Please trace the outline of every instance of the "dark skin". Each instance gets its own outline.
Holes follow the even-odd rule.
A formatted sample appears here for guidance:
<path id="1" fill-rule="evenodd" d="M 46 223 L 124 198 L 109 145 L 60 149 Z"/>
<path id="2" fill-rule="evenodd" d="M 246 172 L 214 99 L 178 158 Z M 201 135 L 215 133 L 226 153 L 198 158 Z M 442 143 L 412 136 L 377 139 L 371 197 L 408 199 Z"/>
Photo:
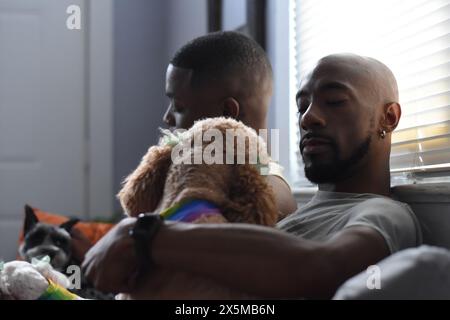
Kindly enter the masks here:
<path id="1" fill-rule="evenodd" d="M 241 121 L 255 130 L 263 129 L 267 128 L 267 112 L 272 94 L 272 81 L 269 75 L 255 77 L 254 81 L 258 81 L 258 84 L 253 85 L 248 83 L 254 79 L 246 79 L 249 77 L 242 77 L 230 76 L 226 79 L 207 81 L 202 84 L 192 85 L 193 70 L 181 68 L 169 64 L 166 74 L 166 94 L 170 101 L 168 108 L 163 118 L 164 122 L 171 128 L 189 129 L 197 120 L 209 117 L 225 116 L 234 118 Z"/>
<path id="2" fill-rule="evenodd" d="M 383 237 L 372 228 L 360 226 L 351 227 L 339 232 L 328 242 L 318 242 L 302 239 L 272 228 L 241 224 L 203 225 L 180 223 L 164 223 L 154 240 L 150 250 L 154 263 L 160 267 L 203 275 L 223 284 L 261 297 L 274 298 L 294 298 L 298 297 L 329 298 L 345 280 L 389 255 L 389 250 Z M 299 93 L 300 123 L 303 135 L 319 128 L 322 134 L 333 137 L 344 155 L 349 154 L 370 131 L 374 138 L 368 153 L 353 169 L 352 174 L 347 180 L 318 185 L 320 190 L 331 190 L 343 192 L 369 192 L 386 195 L 389 189 L 389 165 L 390 135 L 400 119 L 400 107 L 390 90 L 378 85 L 378 81 L 385 83 L 390 74 L 373 61 L 350 55 L 338 55 L 321 60 L 311 74 L 302 83 Z M 129 277 L 136 269 L 137 259 L 122 260 L 122 254 L 117 248 L 117 242 L 122 243 L 121 250 L 134 250 L 127 232 L 135 223 L 134 217 L 123 220 L 113 231 L 114 235 L 99 241 L 88 253 L 83 267 L 88 277 L 100 289 L 119 292 L 132 292 L 135 278 Z M 352 94 L 347 91 L 331 92 L 321 89 L 322 84 L 331 81 L 344 83 L 350 87 Z M 333 94 L 345 96 L 346 102 L 338 112 L 330 112 L 337 105 L 327 103 Z M 322 152 L 326 162 L 330 157 L 325 153 L 330 152 L 326 146 L 318 146 L 315 151 L 311 144 L 307 153 Z M 361 98 L 375 85 L 380 92 L 365 96 L 369 102 Z M 387 132 L 385 139 L 379 136 L 380 129 Z M 359 123 L 355 128 L 350 125 L 356 123 L 355 118 Z M 363 171 L 377 172 L 376 176 Z M 362 72 L 352 73 L 355 68 Z M 102 272 L 110 268 L 107 275 Z"/>
<path id="3" fill-rule="evenodd" d="M 390 81 L 389 75 L 384 75 L 377 64 L 371 61 L 345 60 L 340 55 L 323 60 L 314 71 L 304 79 L 303 84 L 297 95 L 297 102 L 300 118 L 300 125 L 301 135 L 316 134 L 326 139 L 315 141 L 310 138 L 302 152 L 305 166 L 317 165 L 317 162 L 332 164 L 331 149 L 326 140 L 333 140 L 341 151 L 343 159 L 349 157 L 355 146 L 348 142 L 359 142 L 364 140 L 368 133 L 372 135 L 372 147 L 366 157 L 365 161 L 361 161 L 353 170 L 359 174 L 353 174 L 346 179 L 337 183 L 327 183 L 319 184 L 319 190 L 356 193 L 371 193 L 389 196 L 390 182 L 388 153 L 390 149 L 390 135 L 385 139 L 380 140 L 378 136 L 381 129 L 391 133 L 397 125 L 401 112 L 398 102 L 398 95 L 385 83 Z M 340 72 L 343 68 L 348 70 L 344 76 Z M 374 70 L 370 70 L 364 63 L 371 65 Z M 358 84 L 358 80 L 364 81 L 367 85 Z M 377 129 L 372 129 L 371 120 Z M 358 68 L 352 68 L 351 63 L 355 64 Z M 379 80 L 382 76 L 386 81 Z M 378 89 L 374 90 L 374 84 Z M 374 108 L 374 104 L 379 108 Z"/>
<path id="4" fill-rule="evenodd" d="M 196 87 L 191 86 L 192 70 L 179 68 L 169 64 L 166 75 L 166 95 L 171 100 L 163 119 L 170 128 L 177 129 L 189 129 L 197 119 L 224 116 L 234 118 L 256 130 L 267 128 L 267 111 L 272 93 L 271 78 L 267 77 L 257 88 L 252 88 L 249 83 L 235 77 L 216 83 L 207 84 Z M 267 176 L 267 181 L 272 188 L 278 209 L 282 217 L 286 216 L 295 211 L 297 206 L 289 187 L 279 176 Z"/>

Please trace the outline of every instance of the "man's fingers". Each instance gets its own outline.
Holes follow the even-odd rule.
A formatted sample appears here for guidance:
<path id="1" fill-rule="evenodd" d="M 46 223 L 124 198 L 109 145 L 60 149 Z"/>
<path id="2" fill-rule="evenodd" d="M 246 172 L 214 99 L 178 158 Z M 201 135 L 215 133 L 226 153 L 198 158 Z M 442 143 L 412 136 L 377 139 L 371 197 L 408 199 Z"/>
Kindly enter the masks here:
<path id="1" fill-rule="evenodd" d="M 91 264 L 89 259 L 87 259 L 87 255 L 83 263 L 82 264 L 81 268 L 83 273 L 89 281 L 92 276 Z"/>
<path id="2" fill-rule="evenodd" d="M 116 294 L 122 292 L 129 292 L 129 289 L 127 283 L 123 283 L 127 281 L 121 281 L 123 282 L 118 281 L 117 277 L 113 277 L 114 275 L 109 272 L 105 272 L 95 275 L 92 279 L 92 285 L 97 289 L 104 292 L 108 292 Z"/>
<path id="3" fill-rule="evenodd" d="M 137 287 L 140 279 L 141 279 L 141 275 L 138 270 L 134 270 L 136 271 L 131 272 L 127 282 L 127 291 L 123 291 L 125 292 L 129 292 Z"/>
<path id="4" fill-rule="evenodd" d="M 82 264 L 82 269 L 88 281 L 96 288 L 102 291 L 114 293 L 123 292 L 129 292 L 132 287 L 136 285 L 136 278 L 132 271 L 135 260 L 133 255 L 130 256 L 130 252 L 133 252 L 133 243 L 130 239 L 128 233 L 129 225 L 134 220 L 130 220 L 120 223 L 116 226 L 106 235 L 95 244 L 85 255 L 84 261 Z"/>
<path id="5" fill-rule="evenodd" d="M 84 260 L 81 266 L 82 270 L 83 273 L 90 282 L 92 282 L 92 281 L 95 276 L 95 271 L 93 267 L 92 254 L 90 254 L 90 250 L 86 255 Z"/>

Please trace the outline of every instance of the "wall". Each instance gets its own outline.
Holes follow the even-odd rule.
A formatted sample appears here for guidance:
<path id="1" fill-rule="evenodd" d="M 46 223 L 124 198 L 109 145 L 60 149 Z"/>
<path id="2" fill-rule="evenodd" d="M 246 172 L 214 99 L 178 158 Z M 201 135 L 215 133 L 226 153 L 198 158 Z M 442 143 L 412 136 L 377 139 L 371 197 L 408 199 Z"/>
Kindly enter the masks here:
<path id="1" fill-rule="evenodd" d="M 289 60 L 289 39 L 288 32 L 289 28 L 288 1 L 267 0 L 267 52 L 273 68 L 274 78 L 274 93 L 271 106 L 269 112 L 269 128 L 279 129 L 279 141 L 288 141 L 293 138 L 290 129 L 289 111 L 290 99 L 289 73 L 290 69 Z M 291 171 L 292 173 L 289 148 L 292 143 L 280 143 L 279 150 L 279 162 L 285 169 L 285 175 L 288 180 L 292 182 Z"/>
<path id="2" fill-rule="evenodd" d="M 164 126 L 162 119 L 168 103 L 165 93 L 165 71 L 170 58 L 177 49 L 188 41 L 207 32 L 207 0 L 136 0 L 130 1 L 116 0 L 114 4 L 114 121 L 114 167 L 113 190 L 115 194 L 120 188 L 120 184 L 124 177 L 134 169 L 149 146 L 156 143 L 159 135 L 158 127 Z M 116 200 L 114 206 L 116 212 L 120 211 L 120 205 Z"/>
<path id="3" fill-rule="evenodd" d="M 86 92 L 85 88 L 86 44 L 86 32 L 76 30 L 68 30 L 65 24 L 66 8 L 72 4 L 84 6 L 85 1 L 29 1 L 1 0 L 0 5 L 0 259 L 13 259 L 16 255 L 18 235 L 23 222 L 25 203 L 50 211 L 85 216 L 86 202 L 85 192 L 87 183 L 85 165 L 86 153 L 85 132 L 85 106 Z"/>
<path id="4" fill-rule="evenodd" d="M 246 23 L 246 13 L 247 15 L 246 6 L 246 0 L 223 0 L 222 24 L 223 30 L 234 30 L 240 27 Z"/>
<path id="5" fill-rule="evenodd" d="M 167 0 L 167 13 L 166 17 L 167 25 L 167 37 L 168 41 L 167 46 L 167 60 L 183 45 L 188 41 L 196 37 L 203 35 L 207 33 L 207 0 Z"/>
<path id="6" fill-rule="evenodd" d="M 138 165 L 140 159 L 149 146 L 157 142 L 158 132 L 158 127 L 162 125 L 162 118 L 167 103 L 164 93 L 165 66 L 167 58 L 167 3 L 163 0 L 154 1 L 142 0 L 125 1 L 121 0 L 116 0 L 114 4 L 114 112 L 113 118 L 114 138 L 114 150 L 113 154 L 114 162 L 114 193 L 119 190 L 122 179 Z M 114 209 L 119 210 L 119 206 L 116 201 Z"/>

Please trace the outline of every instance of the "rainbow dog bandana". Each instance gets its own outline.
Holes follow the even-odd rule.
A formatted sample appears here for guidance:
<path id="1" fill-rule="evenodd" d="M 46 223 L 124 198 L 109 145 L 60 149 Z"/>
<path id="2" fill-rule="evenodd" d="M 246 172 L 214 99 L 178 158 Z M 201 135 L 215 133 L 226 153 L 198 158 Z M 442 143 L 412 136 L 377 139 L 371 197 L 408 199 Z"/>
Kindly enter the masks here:
<path id="1" fill-rule="evenodd" d="M 191 222 L 195 221 L 201 217 L 206 216 L 221 215 L 221 212 L 218 207 L 214 204 L 208 201 L 204 200 L 198 200 L 189 200 L 178 203 L 171 207 L 161 212 L 161 216 L 166 220 L 170 221 Z"/>

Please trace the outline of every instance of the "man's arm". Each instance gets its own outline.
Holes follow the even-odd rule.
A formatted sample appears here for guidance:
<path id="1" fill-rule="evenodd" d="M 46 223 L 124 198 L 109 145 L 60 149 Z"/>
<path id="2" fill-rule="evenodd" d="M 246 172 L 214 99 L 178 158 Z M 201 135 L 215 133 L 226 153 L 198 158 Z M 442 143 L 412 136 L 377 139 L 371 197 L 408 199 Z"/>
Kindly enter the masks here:
<path id="1" fill-rule="evenodd" d="M 271 298 L 296 298 L 300 297 L 327 298 L 331 297 L 340 284 L 347 279 L 387 256 L 389 252 L 382 236 L 368 227 L 352 227 L 344 231 L 326 243 L 322 243 L 304 240 L 271 228 L 242 224 L 233 224 L 201 225 L 181 223 L 166 223 L 156 236 L 150 250 L 155 264 L 163 268 L 194 273 L 211 278 L 222 284 L 257 296 Z M 127 218 L 117 225 L 87 253 L 83 268 L 87 277 L 99 289 L 112 292 L 132 292 L 137 265 L 133 241 L 128 233 L 137 219 Z"/>
<path id="2" fill-rule="evenodd" d="M 272 188 L 275 198 L 277 208 L 280 213 L 280 220 L 285 217 L 297 210 L 297 204 L 292 194 L 291 190 L 287 184 L 284 180 L 277 176 L 271 175 L 266 176 L 267 182 Z"/>
<path id="3" fill-rule="evenodd" d="M 384 239 L 379 233 L 368 227 L 354 227 L 346 229 L 326 243 L 321 243 L 304 240 L 276 230 L 252 225 L 204 225 L 173 224 L 163 227 L 155 239 L 151 254 L 156 264 L 162 267 L 172 268 L 207 276 L 223 284 L 261 297 L 276 298 L 305 297 L 330 298 L 338 287 L 347 279 L 389 255 L 389 251 Z"/>

